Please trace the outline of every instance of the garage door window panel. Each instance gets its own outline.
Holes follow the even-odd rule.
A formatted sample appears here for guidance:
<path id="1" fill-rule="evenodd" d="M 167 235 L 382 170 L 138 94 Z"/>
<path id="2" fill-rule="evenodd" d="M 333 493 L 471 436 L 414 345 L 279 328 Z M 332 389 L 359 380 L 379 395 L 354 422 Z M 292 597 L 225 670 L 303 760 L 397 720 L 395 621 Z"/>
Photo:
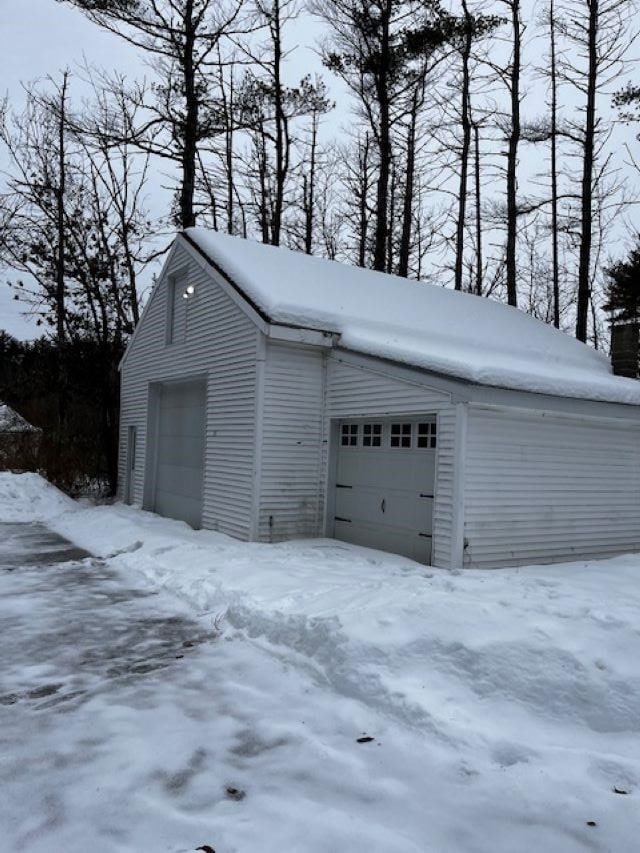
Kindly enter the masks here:
<path id="1" fill-rule="evenodd" d="M 437 432 L 436 421 L 430 422 L 418 423 L 417 447 L 424 449 L 435 449 L 437 445 Z"/>
<path id="2" fill-rule="evenodd" d="M 393 448 L 411 448 L 412 444 L 412 423 L 391 423 L 390 440 L 390 446 Z"/>
<path id="3" fill-rule="evenodd" d="M 358 445 L 359 425 L 352 423 L 343 423 L 341 429 L 341 445 L 344 446 L 354 447 Z"/>
<path id="4" fill-rule="evenodd" d="M 363 426 L 363 432 L 362 443 L 363 447 L 369 447 L 378 448 L 382 446 L 382 423 L 365 423 Z"/>

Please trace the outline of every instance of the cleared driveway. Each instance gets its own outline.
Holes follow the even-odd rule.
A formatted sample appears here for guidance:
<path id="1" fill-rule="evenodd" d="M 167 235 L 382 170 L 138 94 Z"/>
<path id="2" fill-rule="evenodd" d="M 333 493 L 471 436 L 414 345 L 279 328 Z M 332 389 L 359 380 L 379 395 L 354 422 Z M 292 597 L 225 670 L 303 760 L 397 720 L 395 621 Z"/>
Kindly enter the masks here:
<path id="1" fill-rule="evenodd" d="M 406 803 L 405 789 L 389 797 L 389 778 L 381 769 L 381 750 L 355 740 L 377 715 L 326 689 L 325 678 L 296 653 L 265 643 L 254 629 L 217 628 L 217 611 L 196 617 L 175 597 L 113 567 L 114 560 L 93 558 L 37 523 L 0 525 L 0 853 L 187 853 L 205 845 L 216 853 L 327 853 L 422 853 L 422 847 L 395 830 L 400 805 Z M 390 769 L 395 777 L 406 761 L 399 755 Z"/>
<path id="2" fill-rule="evenodd" d="M 60 530 L 102 549 L 103 559 L 87 556 L 40 526 L 2 525 L 0 540 L 0 853 L 112 853 L 185 853 L 206 845 L 217 853 L 491 853 L 534 849 L 557 853 L 631 853 L 637 849 L 639 792 L 638 558 L 631 556 L 606 563 L 460 575 L 413 568 L 400 560 L 323 542 L 265 546 L 238 543 L 123 507 L 78 508 L 35 479 L 5 479 L 4 519 L 24 517 L 32 502 Z M 190 608 L 162 589 L 163 583 L 185 596 Z M 213 619 L 224 610 L 221 634 Z"/>
<path id="3" fill-rule="evenodd" d="M 183 806 L 191 779 L 210 770 L 212 726 L 219 728 L 219 707 L 207 694 L 216 678 L 214 649 L 215 632 L 188 616 L 171 596 L 133 586 L 110 568 L 37 523 L 0 525 L 0 634 L 2 641 L 0 676 L 0 851 L 144 850 L 147 838 L 152 850 L 194 850 L 197 844 L 212 843 L 206 824 L 197 813 L 231 798 L 225 788 L 234 786 L 233 779 L 211 778 L 209 800 L 191 807 L 191 820 L 176 821 L 176 806 Z M 170 845 L 155 846 L 162 836 Z"/>
<path id="4" fill-rule="evenodd" d="M 136 686 L 146 674 L 177 665 L 188 651 L 209 638 L 200 625 L 185 616 L 175 614 L 175 602 L 168 612 L 158 609 L 158 594 L 129 586 L 101 560 L 96 559 L 38 523 L 26 524 L 0 524 L 0 589 L 3 647 L 3 664 L 0 676 L 0 705 L 43 710 L 57 707 L 68 712 L 106 690 L 126 690 Z"/>

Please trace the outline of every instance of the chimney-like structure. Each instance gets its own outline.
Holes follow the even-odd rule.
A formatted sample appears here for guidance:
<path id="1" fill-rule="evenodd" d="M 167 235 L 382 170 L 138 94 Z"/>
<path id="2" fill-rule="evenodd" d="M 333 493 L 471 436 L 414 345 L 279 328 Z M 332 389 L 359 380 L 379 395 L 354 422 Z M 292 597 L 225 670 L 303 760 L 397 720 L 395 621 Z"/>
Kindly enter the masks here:
<path id="1" fill-rule="evenodd" d="M 640 324 L 636 321 L 613 323 L 611 329 L 611 359 L 614 374 L 635 379 L 640 379 Z"/>

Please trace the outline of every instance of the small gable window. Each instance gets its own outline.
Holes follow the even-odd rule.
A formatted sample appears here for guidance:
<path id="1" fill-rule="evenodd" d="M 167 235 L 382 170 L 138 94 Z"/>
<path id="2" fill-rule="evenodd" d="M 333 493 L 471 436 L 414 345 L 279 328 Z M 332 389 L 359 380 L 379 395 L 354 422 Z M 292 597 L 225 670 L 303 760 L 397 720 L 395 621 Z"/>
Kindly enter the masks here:
<path id="1" fill-rule="evenodd" d="M 167 304 L 166 327 L 166 344 L 183 342 L 186 337 L 188 304 L 189 300 L 186 271 L 178 275 L 169 277 L 167 281 Z"/>

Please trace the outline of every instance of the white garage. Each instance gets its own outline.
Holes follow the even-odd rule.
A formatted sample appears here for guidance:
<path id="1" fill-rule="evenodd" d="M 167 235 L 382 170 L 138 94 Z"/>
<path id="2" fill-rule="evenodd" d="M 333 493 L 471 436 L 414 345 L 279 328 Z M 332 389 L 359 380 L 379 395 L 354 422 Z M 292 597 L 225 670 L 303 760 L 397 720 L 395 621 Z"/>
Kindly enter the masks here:
<path id="1" fill-rule="evenodd" d="M 417 419 L 342 421 L 339 425 L 339 441 L 334 488 L 334 536 L 345 541 L 405 555 L 424 563 L 431 563 L 437 434 L 435 415 Z"/>
<path id="2" fill-rule="evenodd" d="M 157 390 L 157 415 L 155 449 L 156 453 L 154 511 L 165 516 L 185 521 L 195 528 L 200 528 L 202 517 L 205 427 L 205 386 L 202 381 L 181 383 L 164 383 Z"/>
<path id="3" fill-rule="evenodd" d="M 602 557 L 640 549 L 640 381 L 614 375 L 608 357 L 514 308 L 489 299 L 329 261 L 201 229 L 189 229 L 177 237 L 122 362 L 120 492 L 124 499 L 156 512 L 245 540 L 274 543 L 301 537 L 327 537 L 397 553 L 434 566 L 482 568 Z"/>

